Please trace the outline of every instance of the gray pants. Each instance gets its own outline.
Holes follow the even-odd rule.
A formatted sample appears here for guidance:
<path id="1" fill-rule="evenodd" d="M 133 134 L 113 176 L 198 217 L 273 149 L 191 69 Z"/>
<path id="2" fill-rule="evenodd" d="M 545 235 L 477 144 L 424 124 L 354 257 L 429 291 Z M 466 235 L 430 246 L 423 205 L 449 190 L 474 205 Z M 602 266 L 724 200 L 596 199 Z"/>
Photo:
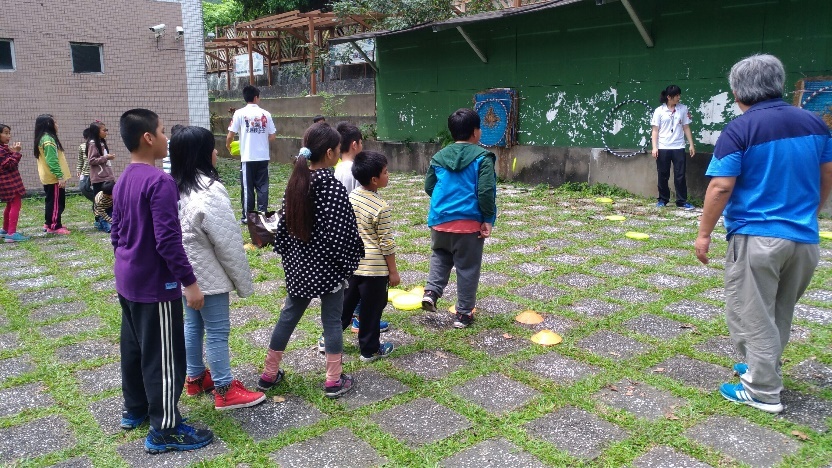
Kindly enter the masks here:
<path id="1" fill-rule="evenodd" d="M 344 289 L 342 288 L 335 292 L 321 295 L 321 317 L 325 342 L 325 353 L 330 354 L 340 354 L 343 350 L 343 339 L 341 323 Z M 285 351 L 290 337 L 311 301 L 310 298 L 287 296 L 271 338 L 269 348 L 275 351 Z"/>
<path id="2" fill-rule="evenodd" d="M 733 235 L 729 241 L 726 255 L 725 274 L 726 319 L 732 340 L 748 365 L 748 371 L 740 377 L 747 392 L 760 401 L 767 403 L 779 403 L 783 387 L 780 362 L 783 351 L 788 342 L 795 304 L 809 284 L 819 260 L 819 246 L 815 244 L 804 244 L 778 238 L 741 235 Z"/>
<path id="3" fill-rule="evenodd" d="M 479 233 L 461 234 L 438 231 L 431 229 L 431 241 L 432 252 L 430 260 L 429 274 L 425 289 L 434 291 L 441 297 L 448 282 L 451 270 L 455 266 L 457 277 L 457 311 L 461 313 L 470 314 L 476 306 L 476 295 L 480 276 L 484 239 L 479 237 Z"/>

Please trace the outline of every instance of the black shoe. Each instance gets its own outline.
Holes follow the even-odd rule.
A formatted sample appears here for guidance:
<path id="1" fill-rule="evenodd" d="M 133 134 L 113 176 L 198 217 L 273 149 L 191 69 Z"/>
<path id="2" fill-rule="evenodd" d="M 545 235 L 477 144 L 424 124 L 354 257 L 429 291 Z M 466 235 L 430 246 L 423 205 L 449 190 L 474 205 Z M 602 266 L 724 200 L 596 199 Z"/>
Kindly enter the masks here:
<path id="1" fill-rule="evenodd" d="M 426 311 L 432 312 L 436 312 L 436 306 L 439 297 L 437 293 L 431 290 L 426 290 L 422 299 L 422 304 L 421 308 Z"/>
<path id="2" fill-rule="evenodd" d="M 340 378 L 336 384 L 331 386 L 325 384 L 324 387 L 325 396 L 331 399 L 335 399 L 339 398 L 350 391 L 355 387 L 356 381 L 354 377 L 346 374 L 341 374 Z"/>
<path id="3" fill-rule="evenodd" d="M 265 392 L 269 390 L 278 384 L 283 380 L 285 373 L 284 369 L 279 369 L 274 381 L 265 380 L 262 375 L 259 380 L 257 385 L 257 389 L 263 392 Z"/>
<path id="4" fill-rule="evenodd" d="M 173 450 L 180 451 L 194 450 L 205 446 L 209 444 L 213 441 L 213 434 L 210 430 L 198 429 L 181 423 L 175 428 L 163 431 L 159 431 L 151 427 L 145 441 L 145 448 L 148 453 L 155 454 L 162 453 Z"/>
<path id="5" fill-rule="evenodd" d="M 455 315 L 454 327 L 459 329 L 468 327 L 469 325 L 473 324 L 474 320 L 473 313 L 469 314 L 465 314 L 457 312 Z"/>

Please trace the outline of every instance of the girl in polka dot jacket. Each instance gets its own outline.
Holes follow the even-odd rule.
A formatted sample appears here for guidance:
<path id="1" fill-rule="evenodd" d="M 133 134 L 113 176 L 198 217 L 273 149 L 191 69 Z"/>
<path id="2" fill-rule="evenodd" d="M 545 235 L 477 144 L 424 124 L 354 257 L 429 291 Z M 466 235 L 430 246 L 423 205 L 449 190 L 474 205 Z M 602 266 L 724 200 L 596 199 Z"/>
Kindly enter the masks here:
<path id="1" fill-rule="evenodd" d="M 355 382 L 353 377 L 342 373 L 342 355 L 343 347 L 341 321 L 343 298 L 348 279 L 356 269 L 364 253 L 363 243 L 358 233 L 356 219 L 345 188 L 334 176 L 330 168 L 336 164 L 340 155 L 340 134 L 324 122 L 308 127 L 303 139 L 304 146 L 299 154 L 285 192 L 276 235 L 274 250 L 282 256 L 288 294 L 271 338 L 262 375 L 258 384 L 259 390 L 268 391 L 282 380 L 285 372 L 279 368 L 289 338 L 312 299 L 320 296 L 326 355 L 326 381 L 324 387 L 325 395 L 330 398 L 338 398 L 352 389 Z"/>

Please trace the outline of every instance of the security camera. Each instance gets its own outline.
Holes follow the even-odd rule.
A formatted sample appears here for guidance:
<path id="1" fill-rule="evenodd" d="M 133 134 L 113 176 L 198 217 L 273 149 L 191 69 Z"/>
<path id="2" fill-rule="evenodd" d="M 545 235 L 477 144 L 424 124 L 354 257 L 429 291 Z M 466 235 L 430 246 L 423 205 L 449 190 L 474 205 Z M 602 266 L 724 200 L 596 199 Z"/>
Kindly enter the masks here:
<path id="1" fill-rule="evenodd" d="M 213 40 L 216 36 L 216 34 L 212 32 L 208 32 L 210 33 L 207 33 L 207 37 L 209 40 Z"/>
<path id="2" fill-rule="evenodd" d="M 178 26 L 174 29 L 176 30 L 176 34 L 179 38 L 180 37 L 184 35 L 184 29 L 182 26 Z"/>
<path id="3" fill-rule="evenodd" d="M 163 34 L 164 34 L 166 26 L 165 24 L 157 24 L 159 25 L 152 26 L 149 28 L 151 32 L 153 32 L 157 38 Z"/>

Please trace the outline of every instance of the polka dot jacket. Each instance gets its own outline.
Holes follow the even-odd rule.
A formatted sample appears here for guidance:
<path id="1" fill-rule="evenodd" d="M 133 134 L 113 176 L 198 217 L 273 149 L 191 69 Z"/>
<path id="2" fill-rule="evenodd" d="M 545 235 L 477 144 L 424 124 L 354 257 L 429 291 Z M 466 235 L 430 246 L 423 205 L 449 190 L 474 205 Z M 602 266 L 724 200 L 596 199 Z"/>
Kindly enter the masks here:
<path id="1" fill-rule="evenodd" d="M 364 253 L 363 243 L 358 233 L 356 219 L 344 185 L 337 180 L 330 169 L 318 169 L 311 173 L 311 196 L 314 200 L 315 209 L 313 230 L 310 242 L 304 242 L 289 234 L 284 217 L 280 216 L 277 228 L 274 251 L 282 256 L 288 294 L 293 297 L 312 298 L 334 291 L 348 279 L 356 269 Z"/>

